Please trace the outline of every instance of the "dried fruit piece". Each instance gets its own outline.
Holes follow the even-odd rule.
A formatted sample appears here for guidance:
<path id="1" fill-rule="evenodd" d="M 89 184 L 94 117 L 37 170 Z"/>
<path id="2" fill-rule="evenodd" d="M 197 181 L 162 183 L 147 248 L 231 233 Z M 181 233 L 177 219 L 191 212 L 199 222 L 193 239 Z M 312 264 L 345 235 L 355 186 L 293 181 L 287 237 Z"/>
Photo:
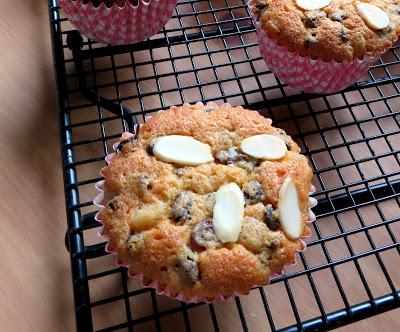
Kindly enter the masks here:
<path id="1" fill-rule="evenodd" d="M 329 18 L 333 21 L 337 22 L 341 22 L 348 18 L 349 16 L 348 12 L 339 10 L 330 14 Z"/>
<path id="2" fill-rule="evenodd" d="M 114 197 L 108 202 L 106 207 L 112 209 L 110 210 L 116 211 L 117 209 L 118 198 L 116 197 Z"/>
<path id="3" fill-rule="evenodd" d="M 274 253 L 279 246 L 279 243 L 276 239 L 272 240 L 269 246 L 264 248 L 263 248 L 262 252 L 258 255 L 258 258 L 263 265 L 270 266 L 270 261 Z"/>
<path id="4" fill-rule="evenodd" d="M 255 204 L 262 201 L 264 198 L 264 193 L 263 189 L 261 185 L 258 181 L 250 181 L 243 186 L 243 191 L 245 199 L 246 204 Z"/>
<path id="5" fill-rule="evenodd" d="M 222 244 L 221 243 L 216 235 L 214 231 L 212 220 L 213 219 L 206 219 L 199 223 L 195 226 L 192 232 L 192 237 L 194 242 L 201 247 L 203 247 L 209 249 L 214 249 L 220 246 Z"/>
<path id="6" fill-rule="evenodd" d="M 279 214 L 278 210 L 274 209 L 272 205 L 270 204 L 269 203 L 266 207 L 265 212 L 264 210 L 265 221 L 269 229 L 273 230 L 274 231 L 278 230 L 280 226 Z"/>
<path id="7" fill-rule="evenodd" d="M 367 3 L 360 3 L 356 5 L 357 12 L 360 16 L 367 24 L 370 28 L 377 30 L 381 30 L 389 26 L 390 22 L 390 19 L 387 13 L 377 6 Z"/>
<path id="8" fill-rule="evenodd" d="M 216 156 L 216 160 L 222 164 L 229 165 L 241 160 L 245 159 L 245 155 L 238 153 L 235 147 L 231 147 L 227 150 L 223 150 L 218 152 Z"/>
<path id="9" fill-rule="evenodd" d="M 320 23 L 320 21 L 321 19 L 326 17 L 326 14 L 322 11 L 312 11 L 306 13 L 305 16 L 304 24 L 306 28 L 317 28 Z"/>
<path id="10" fill-rule="evenodd" d="M 267 2 L 261 1 L 254 6 L 257 12 L 261 11 L 268 8 L 268 6 L 269 6 Z"/>
<path id="11" fill-rule="evenodd" d="M 121 139 L 117 147 L 116 148 L 116 154 L 122 152 L 124 146 L 127 144 L 131 143 L 135 140 L 136 140 L 135 136 L 131 136 L 133 137 L 126 138 L 126 137 Z"/>
<path id="12" fill-rule="evenodd" d="M 264 0 L 262 0 L 254 6 L 254 11 L 258 19 L 260 18 L 260 16 L 263 12 L 263 11 L 267 10 L 269 6 L 267 2 Z"/>
<path id="13" fill-rule="evenodd" d="M 156 139 L 152 139 L 146 149 L 146 152 L 150 155 L 154 155 L 154 147 L 156 143 L 158 140 L 158 138 L 154 138 Z"/>
<path id="14" fill-rule="evenodd" d="M 237 151 L 236 147 L 231 147 L 227 150 L 223 150 L 218 152 L 215 158 L 217 162 L 218 162 L 225 165 L 230 165 L 234 164 L 236 166 L 244 169 L 250 171 L 252 171 L 257 164 L 255 160 L 251 160 L 252 158 L 245 154 Z"/>
<path id="15" fill-rule="evenodd" d="M 241 150 L 245 153 L 253 157 L 261 159 L 273 160 L 277 160 L 283 158 L 287 151 L 287 147 L 284 141 L 276 136 L 267 134 L 262 134 L 249 137 L 245 139 L 241 142 Z"/>
<path id="16" fill-rule="evenodd" d="M 331 3 L 332 0 L 296 0 L 296 5 L 301 8 L 305 10 L 315 10 L 323 8 L 327 6 Z"/>
<path id="17" fill-rule="evenodd" d="M 184 221 L 191 220 L 192 218 L 190 211 L 190 209 L 192 205 L 192 198 L 190 192 L 185 191 L 181 191 L 178 195 L 173 202 L 172 211 L 175 221 L 179 222 Z"/>
<path id="18" fill-rule="evenodd" d="M 181 278 L 185 283 L 190 284 L 197 283 L 195 282 L 199 281 L 200 273 L 198 265 L 198 258 L 197 254 L 193 253 L 191 250 L 187 249 L 182 252 L 178 257 L 177 262 L 175 266 Z"/>
<path id="19" fill-rule="evenodd" d="M 195 166 L 211 162 L 214 160 L 212 155 L 210 146 L 188 136 L 172 135 L 159 138 L 155 143 L 153 148 L 153 152 L 156 157 L 165 162 L 169 162 L 184 165 Z"/>
<path id="20" fill-rule="evenodd" d="M 341 26 L 339 37 L 342 42 L 345 42 L 349 41 L 348 30 L 342 27 Z"/>
<path id="21" fill-rule="evenodd" d="M 241 230 L 243 219 L 245 202 L 243 193 L 236 183 L 229 183 L 219 188 L 215 195 L 216 201 L 213 212 L 213 222 L 214 230 L 218 238 L 223 242 L 236 242 L 239 236 Z"/>
<path id="22" fill-rule="evenodd" d="M 204 109 L 203 112 L 205 113 L 209 113 L 214 111 L 214 109 L 212 108 L 206 108 L 208 109 Z"/>
<path id="23" fill-rule="evenodd" d="M 278 208 L 281 225 L 283 230 L 288 238 L 293 239 L 298 239 L 302 233 L 301 212 L 299 204 L 297 190 L 295 184 L 291 178 L 286 178 L 283 183 L 279 191 L 279 197 Z"/>

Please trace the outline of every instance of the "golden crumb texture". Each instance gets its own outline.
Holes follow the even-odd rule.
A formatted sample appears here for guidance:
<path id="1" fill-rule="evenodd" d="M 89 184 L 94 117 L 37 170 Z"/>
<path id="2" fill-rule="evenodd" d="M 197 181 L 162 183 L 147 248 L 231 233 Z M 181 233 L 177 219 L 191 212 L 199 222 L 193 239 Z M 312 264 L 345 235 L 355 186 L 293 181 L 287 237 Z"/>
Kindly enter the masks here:
<path id="1" fill-rule="evenodd" d="M 310 236 L 310 230 L 307 226 L 309 193 L 313 174 L 306 157 L 301 155 L 298 145 L 282 130 L 271 126 L 271 121 L 256 112 L 228 105 L 186 105 L 158 113 L 141 126 L 138 134 L 129 139 L 122 139 L 116 154 L 108 166 L 102 169 L 101 174 L 105 177 L 104 192 L 104 208 L 98 216 L 104 225 L 104 232 L 109 238 L 109 247 L 116 252 L 120 260 L 128 263 L 130 274 L 143 274 L 145 284 L 155 280 L 161 288 L 168 286 L 173 296 L 183 293 L 188 300 L 196 295 L 212 301 L 215 296 L 228 296 L 235 292 L 247 294 L 252 286 L 267 284 L 270 273 L 280 273 L 284 265 L 294 262 L 296 251 L 303 249 L 302 239 L 291 240 L 285 236 L 280 224 L 277 206 L 280 186 L 287 177 L 291 177 L 296 186 L 302 217 L 302 236 Z M 246 201 L 241 232 L 236 243 L 222 243 L 215 234 L 212 222 L 216 191 L 223 185 L 234 181 L 242 190 Z M 211 147 L 214 162 L 195 166 L 183 166 L 160 161 L 153 155 L 152 140 L 166 135 L 181 135 L 190 136 Z M 278 136 L 286 142 L 288 151 L 283 159 L 275 161 L 265 161 L 253 159 L 240 151 L 240 142 L 247 137 L 265 133 Z"/>
<path id="2" fill-rule="evenodd" d="M 365 56 L 372 56 L 392 46 L 397 40 L 400 33 L 400 0 L 363 0 L 362 2 L 374 5 L 386 12 L 390 20 L 389 26 L 381 30 L 374 30 L 358 15 L 356 7 L 361 1 L 343 0 L 332 0 L 329 5 L 321 9 L 308 11 L 296 6 L 296 0 L 252 0 L 253 13 L 270 38 L 277 40 L 278 45 L 287 47 L 289 51 L 297 52 L 303 56 L 309 56 L 315 59 L 321 58 L 327 61 L 333 60 L 340 62 L 345 60 L 350 62 L 356 59 L 361 59 Z"/>

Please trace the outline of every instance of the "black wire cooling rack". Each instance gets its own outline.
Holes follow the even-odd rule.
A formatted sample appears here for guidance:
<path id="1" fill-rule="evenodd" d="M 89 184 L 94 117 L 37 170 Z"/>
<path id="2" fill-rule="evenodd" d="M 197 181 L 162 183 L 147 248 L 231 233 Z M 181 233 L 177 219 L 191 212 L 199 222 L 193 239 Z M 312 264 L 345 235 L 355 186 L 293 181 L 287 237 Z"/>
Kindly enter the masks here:
<path id="1" fill-rule="evenodd" d="M 153 330 L 190 331 L 282 330 L 287 331 L 328 329 L 353 322 L 400 306 L 400 242 L 400 160 L 400 51 L 398 46 L 392 47 L 361 81 L 341 93 L 330 95 L 316 95 L 304 94 L 281 83 L 269 70 L 260 57 L 255 32 L 243 0 L 181 0 L 166 28 L 148 41 L 133 45 L 110 47 L 82 38 L 62 15 L 55 0 L 49 0 L 49 11 L 58 91 L 61 145 L 68 227 L 65 242 L 70 253 L 77 327 L 79 331 Z M 115 266 L 113 258 L 105 253 L 103 244 L 97 235 L 100 226 L 94 219 L 95 209 L 90 201 L 95 197 L 94 183 L 100 179 L 99 170 L 105 166 L 104 157 L 123 132 L 146 120 L 146 116 L 173 105 L 198 101 L 228 102 L 258 111 L 274 120 L 275 125 L 283 128 L 296 140 L 310 160 L 315 173 L 316 197 L 320 202 L 315 211 L 318 218 L 312 227 L 313 235 L 308 240 L 308 250 L 298 255 L 298 263 L 286 269 L 284 275 L 273 279 L 270 285 L 252 290 L 249 295 L 214 304 L 186 304 L 156 295 L 153 290 L 141 287 L 139 282 L 127 278 L 127 270 Z"/>

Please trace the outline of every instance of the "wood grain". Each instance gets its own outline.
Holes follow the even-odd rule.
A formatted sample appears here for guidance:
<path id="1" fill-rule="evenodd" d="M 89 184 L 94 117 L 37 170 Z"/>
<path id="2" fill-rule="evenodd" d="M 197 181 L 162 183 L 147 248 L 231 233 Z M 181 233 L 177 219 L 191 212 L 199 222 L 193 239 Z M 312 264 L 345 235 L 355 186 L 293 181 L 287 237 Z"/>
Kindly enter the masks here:
<path id="1" fill-rule="evenodd" d="M 0 261 L 2 267 L 0 272 L 1 292 L 0 329 L 4 331 L 70 331 L 74 329 L 74 320 L 69 261 L 63 242 L 64 233 L 66 228 L 63 187 L 58 139 L 58 122 L 55 98 L 54 79 L 46 1 L 3 1 L 0 11 L 0 55 L 1 59 L 0 70 L 0 143 L 1 149 L 0 204 L 2 212 L 0 227 L 2 236 Z"/>
<path id="2" fill-rule="evenodd" d="M 64 246 L 64 234 L 66 226 L 65 209 L 58 137 L 58 120 L 46 1 L 26 0 L 2 1 L 0 9 L 0 28 L 2 32 L 0 39 L 0 150 L 2 154 L 0 160 L 0 205 L 2 213 L 0 225 L 1 238 L 0 243 L 1 248 L 0 263 L 1 304 L 0 317 L 2 331 L 74 331 L 74 318 L 69 259 Z M 372 331 L 395 331 L 400 325 L 399 309 L 341 328 L 341 331 L 362 331 L 368 329 Z M 258 297 L 242 297 L 251 332 L 263 330 L 266 323 L 266 317 Z M 240 325 L 234 304 L 231 300 L 216 305 L 221 331 L 235 331 Z M 93 315 L 100 315 L 101 319 L 95 321 L 95 327 L 100 328 L 114 322 L 119 322 L 124 315 L 124 307 L 121 302 L 106 308 L 94 309 Z M 120 291 L 118 281 L 111 278 L 92 286 L 92 301 Z M 207 306 L 189 312 L 194 331 L 207 331 L 211 326 Z M 292 285 L 302 313 L 307 318 L 307 312 L 312 312 L 309 290 L 302 290 L 302 280 L 295 280 Z M 150 300 L 144 296 L 133 300 L 132 307 L 136 315 L 140 316 L 152 313 Z M 162 318 L 163 330 L 177 331 L 183 329 L 181 314 Z M 287 299 L 281 299 L 273 306 L 279 325 L 285 326 Z M 88 263 L 89 272 L 113 264 L 110 256 Z M 268 297 L 278 299 L 282 293 L 281 285 L 268 287 Z M 159 296 L 160 309 L 176 305 L 173 301 Z M 334 310 L 340 307 L 337 298 L 333 297 L 328 307 Z M 339 257 L 347 253 L 342 246 L 332 250 Z M 320 222 L 326 233 L 337 231 L 331 229 L 328 223 Z M 360 289 L 354 288 L 352 300 L 358 301 Z M 326 292 L 332 280 L 326 278 L 326 285 L 317 285 Z M 318 260 L 321 254 L 309 251 L 310 259 Z M 347 280 L 347 287 L 351 290 L 351 276 L 342 275 L 343 280 Z M 352 242 L 362 249 L 366 242 L 361 240 Z M 129 284 L 130 290 L 141 286 L 133 281 Z M 147 330 L 152 329 L 152 324 L 144 324 L 140 329 Z M 87 170 L 88 175 L 94 170 Z"/>

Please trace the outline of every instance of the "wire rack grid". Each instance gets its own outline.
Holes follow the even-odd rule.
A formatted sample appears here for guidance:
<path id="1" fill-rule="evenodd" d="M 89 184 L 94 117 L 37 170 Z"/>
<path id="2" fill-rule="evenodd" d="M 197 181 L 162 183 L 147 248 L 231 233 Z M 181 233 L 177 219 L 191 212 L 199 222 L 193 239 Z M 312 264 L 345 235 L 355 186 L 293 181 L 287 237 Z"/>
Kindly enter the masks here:
<path id="1" fill-rule="evenodd" d="M 244 0 L 182 0 L 178 2 L 174 15 L 165 28 L 149 40 L 138 44 L 113 47 L 95 43 L 80 36 L 63 16 L 55 0 L 49 0 L 49 13 L 59 100 L 60 138 L 64 174 L 67 220 L 66 244 L 70 253 L 77 327 L 79 331 L 158 330 L 245 330 L 288 331 L 329 329 L 356 321 L 400 306 L 400 251 L 399 246 L 400 222 L 400 160 L 400 59 L 398 46 L 392 47 L 383 57 L 358 83 L 340 93 L 329 95 L 304 94 L 280 82 L 270 71 L 260 56 L 254 29 Z M 115 265 L 113 258 L 106 254 L 97 234 L 100 225 L 94 220 L 95 209 L 91 201 L 95 194 L 94 183 L 101 179 L 99 172 L 105 165 L 104 158 L 123 131 L 131 130 L 135 124 L 145 122 L 147 116 L 173 105 L 198 101 L 227 102 L 255 110 L 273 119 L 275 125 L 284 129 L 295 139 L 309 158 L 315 174 L 316 196 L 319 202 L 316 212 L 318 219 L 312 226 L 313 236 L 309 238 L 307 251 L 299 254 L 297 264 L 286 269 L 284 275 L 274 278 L 269 286 L 253 289 L 249 295 L 214 304 L 185 304 L 164 297 L 128 278 L 126 270 Z"/>

